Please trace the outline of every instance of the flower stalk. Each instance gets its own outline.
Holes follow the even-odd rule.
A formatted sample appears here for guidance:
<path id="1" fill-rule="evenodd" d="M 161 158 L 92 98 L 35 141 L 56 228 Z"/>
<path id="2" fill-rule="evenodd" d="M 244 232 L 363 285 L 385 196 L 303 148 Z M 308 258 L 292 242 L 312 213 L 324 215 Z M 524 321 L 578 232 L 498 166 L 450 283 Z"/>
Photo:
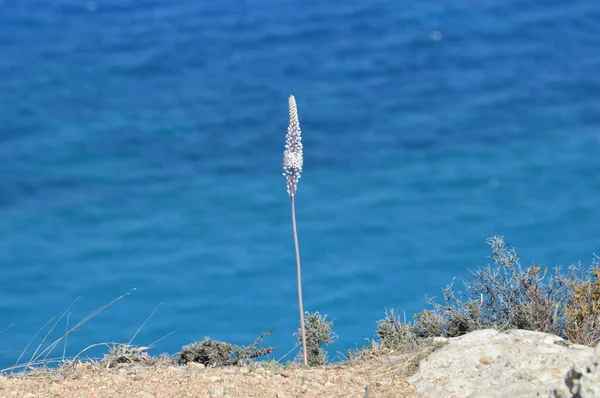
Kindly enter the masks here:
<path id="1" fill-rule="evenodd" d="M 293 95 L 289 95 L 289 123 L 287 132 L 283 163 L 283 174 L 286 179 L 287 191 L 291 202 L 292 222 L 296 261 L 298 297 L 300 320 L 300 326 L 304 365 L 308 366 L 308 360 L 304 316 L 302 292 L 301 265 L 296 221 L 295 206 L 295 197 L 299 180 L 302 171 L 303 163 L 303 148 L 296 103 Z"/>

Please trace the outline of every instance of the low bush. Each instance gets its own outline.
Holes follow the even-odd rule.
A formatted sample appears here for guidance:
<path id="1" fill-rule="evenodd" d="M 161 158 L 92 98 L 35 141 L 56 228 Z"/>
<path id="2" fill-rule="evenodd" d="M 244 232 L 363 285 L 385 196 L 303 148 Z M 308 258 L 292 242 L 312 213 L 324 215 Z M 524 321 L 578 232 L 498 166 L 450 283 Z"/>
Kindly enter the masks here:
<path id="1" fill-rule="evenodd" d="M 384 319 L 377 321 L 377 335 L 382 346 L 388 349 L 396 349 L 410 347 L 414 347 L 418 345 L 418 333 L 416 327 L 404 321 L 400 321 L 393 310 L 386 311 L 386 316 Z"/>
<path id="2" fill-rule="evenodd" d="M 338 336 L 332 331 L 333 321 L 327 321 L 327 315 L 322 315 L 318 312 L 312 313 L 306 312 L 304 317 L 306 338 L 307 354 L 309 366 L 318 366 L 328 363 L 328 358 L 325 346 L 333 344 Z M 301 345 L 301 332 L 300 329 L 296 335 Z M 297 360 L 300 361 L 302 357 L 302 352 L 299 352 Z"/>
<path id="3" fill-rule="evenodd" d="M 242 366 L 250 364 L 253 360 L 269 354 L 273 351 L 273 347 L 257 348 L 264 337 L 272 332 L 273 328 L 262 334 L 256 341 L 247 347 L 243 347 L 224 342 L 213 340 L 206 338 L 203 341 L 190 344 L 183 347 L 179 354 L 179 361 L 182 365 L 191 362 L 196 362 L 211 367 L 234 366 Z"/>
<path id="4" fill-rule="evenodd" d="M 534 264 L 527 267 L 522 266 L 514 249 L 506 246 L 502 237 L 494 237 L 487 240 L 492 250 L 491 258 L 495 263 L 471 272 L 473 280 L 463 281 L 464 291 L 456 291 L 453 282 L 442 290 L 442 303 L 431 299 L 427 301 L 433 308 L 421 312 L 415 316 L 414 326 L 419 337 L 441 336 L 450 337 L 460 336 L 474 330 L 487 328 L 508 329 L 516 328 L 555 334 L 576 343 L 595 346 L 600 340 L 600 270 L 597 256 L 589 267 L 584 267 L 580 264 L 574 264 L 564 269 L 558 265 L 553 270 Z"/>

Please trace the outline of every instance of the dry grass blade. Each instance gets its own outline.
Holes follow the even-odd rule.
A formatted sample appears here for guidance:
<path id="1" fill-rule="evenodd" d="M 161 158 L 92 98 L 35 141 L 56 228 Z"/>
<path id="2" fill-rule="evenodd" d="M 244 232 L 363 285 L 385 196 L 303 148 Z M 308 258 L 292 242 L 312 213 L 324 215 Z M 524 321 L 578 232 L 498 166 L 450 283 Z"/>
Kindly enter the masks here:
<path id="1" fill-rule="evenodd" d="M 0 330 L 0 334 L 1 334 L 12 327 L 13 326 L 15 325 L 13 324 L 9 325 L 9 326 L 2 330 Z M 0 354 L 4 353 L 5 352 L 0 350 Z"/>
<path id="2" fill-rule="evenodd" d="M 81 297 L 77 297 L 70 305 L 61 315 L 52 326 L 48 331 L 30 358 L 30 363 L 32 362 L 43 345 L 44 343 L 56 327 L 60 322 L 69 312 L 69 311 L 73 306 Z M 65 342 L 66 340 L 66 336 L 68 332 L 68 329 L 65 335 Z M 45 358 L 48 356 L 47 354 Z"/>
<path id="3" fill-rule="evenodd" d="M 276 361 L 277 363 L 281 363 L 286 357 L 298 348 L 301 344 L 300 342 L 299 344 L 297 344 L 290 350 L 277 360 Z"/>
<path id="4" fill-rule="evenodd" d="M 66 332 L 47 347 L 41 350 L 44 343 L 60 321 L 66 315 L 70 314 L 68 311 L 79 298 L 74 301 L 52 326 L 40 343 L 29 360 L 26 364 L 20 364 L 21 360 L 30 346 L 37 337 L 55 318 L 54 316 L 40 329 L 36 333 L 26 346 L 17 360 L 15 364 L 11 367 L 0 370 L 0 372 L 5 372 L 20 369 L 29 368 L 35 365 L 40 365 L 58 362 L 66 360 L 64 350 L 62 359 L 49 359 L 49 357 L 56 348 L 62 341 L 67 339 L 68 335 L 76 330 L 88 321 L 118 301 L 129 295 L 135 288 L 130 291 L 112 300 L 108 303 L 97 309 L 88 315 L 71 328 L 67 328 Z"/>
<path id="5" fill-rule="evenodd" d="M 246 348 L 249 352 L 255 352 L 258 346 L 266 336 L 271 334 L 275 328 L 275 327 L 272 328 L 262 333 L 261 334 L 255 341 Z"/>
<path id="6" fill-rule="evenodd" d="M 65 333 L 67 333 L 69 328 L 70 318 L 71 313 L 69 311 L 69 315 L 68 313 L 66 323 L 65 329 Z M 67 337 L 65 337 L 63 348 L 63 358 L 67 357 L 66 356 L 67 341 Z"/>
<path id="7" fill-rule="evenodd" d="M 50 318 L 34 335 L 23 350 L 17 360 L 13 366 L 13 368 L 17 367 L 18 366 L 20 361 L 23 357 L 25 353 L 30 346 L 39 334 L 43 330 L 56 318 L 54 317 Z"/>
<path id="8" fill-rule="evenodd" d="M 37 361 L 44 354 L 44 361 L 58 345 L 64 339 L 71 333 L 76 330 L 88 321 L 96 316 L 111 306 L 118 301 L 129 295 L 132 291 L 136 290 L 135 288 L 130 291 L 114 299 L 105 305 L 100 307 L 88 315 L 67 331 L 64 335 L 60 337 L 56 340 L 35 358 L 33 358 L 33 361 Z"/>
<path id="9" fill-rule="evenodd" d="M 158 309 L 162 304 L 163 303 L 159 303 L 152 312 L 140 326 L 136 332 L 132 337 L 128 343 L 127 345 L 129 346 L 148 322 L 151 319 Z"/>
<path id="10" fill-rule="evenodd" d="M 43 360 L 38 361 L 34 363 L 25 363 L 19 364 L 6 368 L 0 370 L 0 375 L 17 370 L 34 369 L 33 366 L 47 366 L 53 364 L 59 364 L 65 362 L 65 359 L 61 357 L 51 358 Z"/>
<path id="11" fill-rule="evenodd" d="M 12 327 L 13 325 L 14 327 L 14 324 L 10 324 L 10 325 L 5 328 L 6 329 L 0 330 L 0 334 L 6 331 Z"/>

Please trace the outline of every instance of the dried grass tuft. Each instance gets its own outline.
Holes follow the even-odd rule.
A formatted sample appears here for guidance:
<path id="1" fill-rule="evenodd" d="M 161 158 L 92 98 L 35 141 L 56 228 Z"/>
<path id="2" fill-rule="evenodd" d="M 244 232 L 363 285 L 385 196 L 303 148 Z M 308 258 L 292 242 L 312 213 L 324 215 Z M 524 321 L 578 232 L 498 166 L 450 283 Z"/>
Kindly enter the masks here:
<path id="1" fill-rule="evenodd" d="M 273 328 L 263 333 L 254 343 L 246 347 L 243 347 L 220 341 L 209 339 L 207 336 L 203 341 L 190 344 L 183 347 L 179 354 L 179 363 L 184 364 L 191 362 L 199 363 L 209 367 L 240 366 L 244 366 L 248 365 L 255 359 L 268 355 L 273 351 L 273 347 L 258 348 L 258 346 L 266 335 L 269 335 L 274 329 Z"/>

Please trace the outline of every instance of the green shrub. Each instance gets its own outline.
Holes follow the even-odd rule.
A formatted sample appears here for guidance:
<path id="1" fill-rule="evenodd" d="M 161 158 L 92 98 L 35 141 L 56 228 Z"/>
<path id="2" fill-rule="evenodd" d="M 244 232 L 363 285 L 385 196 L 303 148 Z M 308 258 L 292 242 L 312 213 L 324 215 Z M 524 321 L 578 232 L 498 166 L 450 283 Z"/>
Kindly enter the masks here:
<path id="1" fill-rule="evenodd" d="M 415 316 L 415 321 L 414 323 L 418 336 L 423 338 L 441 336 L 443 335 L 446 328 L 447 321 L 444 317 L 437 312 L 433 310 L 424 310 Z"/>
<path id="2" fill-rule="evenodd" d="M 197 342 L 184 346 L 179 354 L 179 362 L 183 364 L 190 362 L 195 362 L 203 364 L 206 366 L 216 367 L 229 366 L 241 366 L 250 364 L 252 360 L 269 354 L 273 351 L 273 347 L 257 348 L 264 337 L 272 332 L 273 328 L 262 334 L 255 342 L 246 347 L 238 346 L 228 343 L 209 339 L 207 336 L 202 342 Z"/>
<path id="3" fill-rule="evenodd" d="M 386 316 L 384 319 L 377 321 L 377 334 L 383 346 L 389 349 L 398 349 L 404 346 L 415 346 L 418 342 L 418 331 L 414 326 L 402 321 L 398 320 L 393 310 L 386 311 Z"/>
<path id="4" fill-rule="evenodd" d="M 600 342 L 600 272 L 598 260 L 593 261 L 589 268 L 585 268 L 578 264 L 570 265 L 566 270 L 558 266 L 551 271 L 534 263 L 527 267 L 522 266 L 514 249 L 506 246 L 502 237 L 494 237 L 487 240 L 491 248 L 494 264 L 472 271 L 472 281 L 463 281 L 464 291 L 455 291 L 453 282 L 442 290 L 442 304 L 430 299 L 431 310 L 425 310 L 415 316 L 415 326 L 420 337 L 444 336 L 449 337 L 459 336 L 472 331 L 486 328 L 509 329 L 517 328 L 554 334 L 580 344 L 594 345 Z"/>
<path id="5" fill-rule="evenodd" d="M 327 321 L 327 315 L 322 315 L 317 312 L 313 313 L 306 312 L 304 317 L 306 338 L 307 353 L 309 366 L 319 366 L 328 363 L 328 357 L 324 347 L 325 346 L 333 344 L 337 336 L 332 330 L 333 321 Z M 300 329 L 296 335 L 301 345 L 301 335 Z M 301 359 L 302 352 L 298 354 Z"/>

